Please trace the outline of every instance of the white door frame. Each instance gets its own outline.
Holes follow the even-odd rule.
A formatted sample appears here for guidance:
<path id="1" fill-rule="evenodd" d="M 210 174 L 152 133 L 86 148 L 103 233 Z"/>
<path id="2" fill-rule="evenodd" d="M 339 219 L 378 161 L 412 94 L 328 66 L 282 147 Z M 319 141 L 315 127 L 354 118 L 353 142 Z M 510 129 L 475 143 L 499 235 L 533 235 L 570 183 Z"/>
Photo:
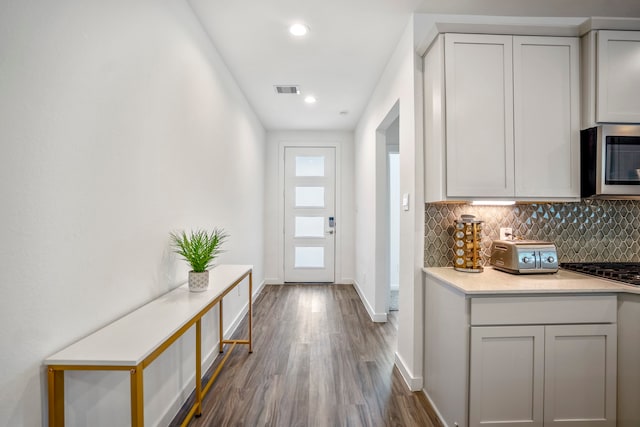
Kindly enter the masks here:
<path id="1" fill-rule="evenodd" d="M 343 257 L 343 236 L 342 227 L 344 215 L 342 209 L 342 176 L 341 143 L 337 141 L 335 142 L 317 141 L 279 141 L 278 146 L 278 172 L 277 211 L 278 219 L 277 248 L 273 248 L 277 251 L 278 276 L 284 284 L 284 234 L 285 226 L 284 215 L 285 171 L 285 147 L 306 148 L 314 147 L 323 148 L 333 147 L 335 150 L 335 215 L 336 219 L 335 236 L 335 252 L 334 273 L 335 283 L 343 283 L 342 261 Z"/>
<path id="2" fill-rule="evenodd" d="M 388 294 L 386 308 L 386 313 L 389 314 L 390 298 L 390 292 L 392 283 L 391 278 L 391 260 L 392 254 L 390 250 L 392 246 L 391 243 L 391 214 L 390 209 L 394 208 L 391 204 L 391 193 L 390 182 L 391 175 L 390 158 L 390 154 L 399 154 L 399 144 L 397 145 L 389 144 L 389 141 L 385 137 L 386 147 L 386 167 L 387 178 L 386 195 L 386 199 L 388 212 L 387 217 L 387 234 L 386 236 L 388 249 L 387 254 L 387 262 L 388 266 L 387 273 L 387 292 Z M 401 200 L 400 191 L 400 187 L 397 188 L 399 201 L 395 208 L 400 214 L 400 204 Z M 400 232 L 399 225 L 399 217 L 398 220 L 398 229 L 395 231 L 399 237 Z M 400 243 L 398 241 L 398 251 L 397 255 L 399 256 Z M 398 182 L 400 172 L 398 168 Z M 399 286 L 399 276 L 398 278 L 398 288 Z"/>
<path id="3" fill-rule="evenodd" d="M 375 150 L 376 170 L 384 172 L 376 174 L 375 190 L 376 194 L 375 211 L 375 228 L 376 232 L 375 263 L 376 267 L 375 278 L 374 312 L 385 314 L 375 321 L 386 322 L 389 308 L 389 249 L 389 225 L 388 150 L 386 131 L 395 120 L 399 118 L 400 108 L 399 101 L 396 102 L 376 129 L 376 145 Z"/>

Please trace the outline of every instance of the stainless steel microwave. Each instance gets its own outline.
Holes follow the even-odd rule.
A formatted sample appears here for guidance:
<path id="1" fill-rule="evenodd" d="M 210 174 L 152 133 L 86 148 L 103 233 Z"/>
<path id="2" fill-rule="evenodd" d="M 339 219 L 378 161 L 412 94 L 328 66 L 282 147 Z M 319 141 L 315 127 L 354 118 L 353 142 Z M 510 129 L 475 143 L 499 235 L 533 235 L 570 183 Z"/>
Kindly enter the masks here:
<path id="1" fill-rule="evenodd" d="M 581 131 L 581 197 L 619 198 L 627 196 L 640 197 L 640 125 L 601 125 Z"/>

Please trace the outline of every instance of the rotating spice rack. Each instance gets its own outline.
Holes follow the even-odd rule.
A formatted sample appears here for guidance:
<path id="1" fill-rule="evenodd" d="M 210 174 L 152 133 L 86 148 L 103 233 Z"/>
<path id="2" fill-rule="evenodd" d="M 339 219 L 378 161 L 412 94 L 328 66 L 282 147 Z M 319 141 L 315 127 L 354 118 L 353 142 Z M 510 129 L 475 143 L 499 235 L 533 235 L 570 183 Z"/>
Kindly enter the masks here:
<path id="1" fill-rule="evenodd" d="M 481 234 L 483 221 L 475 219 L 474 215 L 462 215 L 460 219 L 455 221 L 454 242 L 454 269 L 458 271 L 477 273 L 483 271 L 481 255 Z"/>

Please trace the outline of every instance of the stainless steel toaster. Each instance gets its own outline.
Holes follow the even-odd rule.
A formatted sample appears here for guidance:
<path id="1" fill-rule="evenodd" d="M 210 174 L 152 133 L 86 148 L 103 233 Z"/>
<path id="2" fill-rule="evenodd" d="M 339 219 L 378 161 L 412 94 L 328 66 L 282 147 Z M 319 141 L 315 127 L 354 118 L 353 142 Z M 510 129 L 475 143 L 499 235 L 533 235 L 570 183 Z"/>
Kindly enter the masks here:
<path id="1" fill-rule="evenodd" d="M 492 242 L 490 264 L 495 268 L 506 272 L 519 274 L 554 273 L 558 271 L 558 260 L 556 247 L 552 242 L 528 240 L 498 240 Z"/>

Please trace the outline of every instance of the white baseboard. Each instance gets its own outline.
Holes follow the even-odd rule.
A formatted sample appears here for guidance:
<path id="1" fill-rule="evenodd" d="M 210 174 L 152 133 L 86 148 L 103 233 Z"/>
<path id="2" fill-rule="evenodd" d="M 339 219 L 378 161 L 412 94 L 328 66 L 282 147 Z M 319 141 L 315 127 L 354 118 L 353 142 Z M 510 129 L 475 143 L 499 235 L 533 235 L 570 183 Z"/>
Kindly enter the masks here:
<path id="1" fill-rule="evenodd" d="M 164 414 L 160 419 L 157 425 L 169 425 L 173 419 L 182 407 L 194 389 L 195 379 L 195 371 L 187 381 L 181 393 L 178 394 L 174 400 L 168 407 Z M 244 317 L 248 312 L 248 303 L 246 303 L 238 314 L 224 332 L 224 336 L 229 337 L 236 331 Z M 219 355 L 218 348 L 219 341 L 213 345 L 203 361 L 202 366 L 202 374 L 206 373 L 212 365 L 215 360 Z M 252 301 L 255 301 L 262 291 L 265 285 L 264 279 L 253 291 Z"/>
<path id="2" fill-rule="evenodd" d="M 382 323 L 387 322 L 387 313 L 376 313 L 362 291 L 358 282 L 354 279 L 353 285 L 370 317 L 372 321 L 378 323 Z"/>
<path id="3" fill-rule="evenodd" d="M 442 424 L 444 427 L 448 427 L 448 425 L 439 411 L 437 407 L 429 395 L 426 391 L 426 390 L 422 389 L 422 392 L 427 399 L 431 407 L 436 414 L 439 420 Z"/>
<path id="4" fill-rule="evenodd" d="M 264 284 L 269 285 L 282 285 L 287 283 L 284 283 L 283 279 L 277 278 L 269 278 L 264 280 Z M 352 285 L 355 283 L 354 279 L 348 278 L 344 278 L 340 280 L 335 282 L 335 284 L 348 284 Z"/>
<path id="5" fill-rule="evenodd" d="M 264 287 L 267 283 L 266 284 L 266 280 L 263 280 L 258 286 L 254 287 L 253 292 L 252 302 L 254 302 L 261 293 L 263 291 Z M 245 308 L 248 312 L 248 307 L 246 304 L 244 308 L 242 309 L 244 310 Z"/>
<path id="6" fill-rule="evenodd" d="M 395 356 L 395 363 L 408 388 L 412 391 L 418 391 L 422 389 L 423 383 L 423 378 L 420 376 L 414 376 L 408 368 L 406 364 L 400 355 L 396 351 Z"/>

